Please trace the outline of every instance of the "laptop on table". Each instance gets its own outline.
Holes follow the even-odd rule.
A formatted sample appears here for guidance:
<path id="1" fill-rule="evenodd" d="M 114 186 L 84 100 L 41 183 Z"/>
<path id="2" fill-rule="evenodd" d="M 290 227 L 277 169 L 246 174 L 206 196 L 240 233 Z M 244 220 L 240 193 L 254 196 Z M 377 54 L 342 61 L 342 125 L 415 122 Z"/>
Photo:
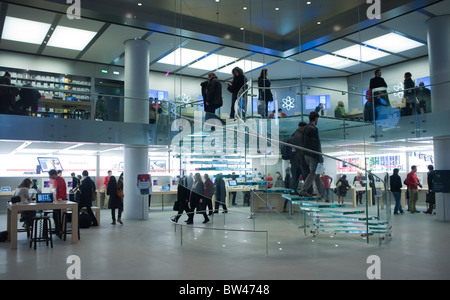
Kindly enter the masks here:
<path id="1" fill-rule="evenodd" d="M 36 197 L 36 203 L 52 203 L 53 201 L 53 194 L 51 193 L 38 193 Z"/>

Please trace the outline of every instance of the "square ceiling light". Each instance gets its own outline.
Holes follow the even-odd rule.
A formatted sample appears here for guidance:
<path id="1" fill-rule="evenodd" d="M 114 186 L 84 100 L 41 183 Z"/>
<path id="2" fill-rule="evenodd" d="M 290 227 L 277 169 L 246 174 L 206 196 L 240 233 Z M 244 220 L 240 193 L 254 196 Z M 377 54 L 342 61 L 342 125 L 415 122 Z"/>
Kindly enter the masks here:
<path id="1" fill-rule="evenodd" d="M 424 44 L 413 40 L 398 34 L 390 33 L 364 42 L 362 43 L 365 44 L 394 53 L 398 53 L 419 47 L 424 46 Z"/>
<path id="2" fill-rule="evenodd" d="M 333 54 L 353 59 L 359 61 L 367 62 L 370 61 L 390 55 L 388 53 L 376 50 L 366 46 L 354 45 L 349 47 L 333 52 Z"/>
<path id="3" fill-rule="evenodd" d="M 238 58 L 227 56 L 215 54 L 211 54 L 213 55 L 208 56 L 189 66 L 191 68 L 199 69 L 204 70 L 208 70 L 212 71 L 238 60 Z"/>
<path id="4" fill-rule="evenodd" d="M 6 16 L 1 39 L 34 44 L 42 44 L 51 26 L 51 24 L 17 18 Z"/>
<path id="5" fill-rule="evenodd" d="M 54 47 L 67 49 L 79 51 L 83 50 L 95 36 L 97 32 L 73 28 L 62 26 L 57 26 L 52 35 L 47 45 Z"/>
<path id="6" fill-rule="evenodd" d="M 358 62 L 353 60 L 347 59 L 332 55 L 327 54 L 307 61 L 306 63 L 337 69 L 344 69 L 358 64 Z"/>
<path id="7" fill-rule="evenodd" d="M 158 61 L 158 63 L 168 64 L 173 65 L 179 66 L 183 66 L 193 62 L 209 53 L 201 51 L 185 48 L 178 48 L 178 49 L 174 51 Z"/>
<path id="8" fill-rule="evenodd" d="M 237 67 L 241 68 L 244 72 L 249 72 L 258 68 L 262 67 L 264 64 L 262 63 L 249 60 L 241 60 L 239 61 L 234 63 L 218 70 L 218 72 L 223 73 L 231 74 L 233 69 Z"/>

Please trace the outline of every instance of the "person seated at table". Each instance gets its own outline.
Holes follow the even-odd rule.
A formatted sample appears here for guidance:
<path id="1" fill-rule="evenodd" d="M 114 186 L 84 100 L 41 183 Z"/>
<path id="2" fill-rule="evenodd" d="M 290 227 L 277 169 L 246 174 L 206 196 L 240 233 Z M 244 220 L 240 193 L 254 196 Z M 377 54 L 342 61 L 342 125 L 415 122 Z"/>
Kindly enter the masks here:
<path id="1" fill-rule="evenodd" d="M 29 178 L 25 178 L 20 184 L 15 191 L 14 196 L 19 196 L 21 201 L 19 202 L 22 204 L 29 204 L 31 201 L 31 197 L 29 193 L 30 188 L 34 185 L 33 181 Z M 31 227 L 33 218 L 36 214 L 36 212 L 34 211 L 25 211 L 21 213 L 21 215 L 20 222 L 24 222 L 22 227 L 27 228 Z"/>
<path id="2" fill-rule="evenodd" d="M 344 103 L 341 101 L 339 101 L 337 106 L 336 107 L 334 111 L 335 117 L 336 118 L 345 118 L 346 115 L 345 110 Z"/>

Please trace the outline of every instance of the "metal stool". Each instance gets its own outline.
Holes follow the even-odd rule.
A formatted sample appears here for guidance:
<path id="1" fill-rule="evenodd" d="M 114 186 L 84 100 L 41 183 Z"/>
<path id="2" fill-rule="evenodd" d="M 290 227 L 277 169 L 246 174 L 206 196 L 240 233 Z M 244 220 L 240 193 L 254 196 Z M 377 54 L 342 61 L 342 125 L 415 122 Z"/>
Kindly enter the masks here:
<path id="1" fill-rule="evenodd" d="M 37 216 L 33 218 L 33 224 L 31 229 L 30 244 L 30 249 L 32 246 L 34 241 L 34 249 L 36 250 L 37 243 L 39 242 L 43 242 L 45 241 L 47 246 L 48 246 L 50 241 L 51 247 L 52 249 L 53 247 L 53 243 L 51 229 L 52 231 L 51 221 L 49 216 Z"/>
<path id="2" fill-rule="evenodd" d="M 64 239 L 64 241 L 66 241 L 66 237 L 68 233 L 70 234 L 72 233 L 72 229 L 68 229 L 67 227 L 68 219 L 69 214 L 73 219 L 73 215 L 71 211 L 65 211 L 67 212 L 63 212 L 62 219 L 62 235 Z M 78 226 L 78 239 L 80 239 L 80 231 Z"/>

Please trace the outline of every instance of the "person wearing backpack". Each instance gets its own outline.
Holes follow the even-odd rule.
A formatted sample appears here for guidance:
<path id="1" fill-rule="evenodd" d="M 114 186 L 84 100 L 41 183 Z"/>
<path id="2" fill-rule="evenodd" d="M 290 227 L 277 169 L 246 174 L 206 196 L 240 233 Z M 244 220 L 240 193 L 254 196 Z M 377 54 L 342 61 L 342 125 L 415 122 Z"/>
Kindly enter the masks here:
<path id="1" fill-rule="evenodd" d="M 320 179 L 320 174 L 316 174 L 316 171 L 318 164 L 323 164 L 324 160 L 322 154 L 321 144 L 318 130 L 316 126 L 317 126 L 319 118 L 319 114 L 314 111 L 309 114 L 310 123 L 304 127 L 301 133 L 301 143 L 302 147 L 309 149 L 311 151 L 302 151 L 304 154 L 304 165 L 308 165 L 309 171 L 308 175 L 306 178 L 303 186 L 299 194 L 300 196 L 307 197 L 311 197 L 312 195 L 309 191 L 314 182 L 320 195 L 325 200 L 325 189 Z"/>
<path id="2" fill-rule="evenodd" d="M 289 160 L 290 160 L 292 177 L 291 189 L 297 192 L 299 179 L 301 175 L 305 180 L 309 173 L 309 169 L 306 163 L 305 164 L 303 151 L 292 146 L 293 151 L 291 153 Z M 302 139 L 301 135 L 303 130 L 307 124 L 304 121 L 299 122 L 297 130 L 295 131 L 287 141 L 290 144 L 297 146 L 302 147 Z M 309 192 L 313 189 L 311 188 L 308 192 Z"/>

